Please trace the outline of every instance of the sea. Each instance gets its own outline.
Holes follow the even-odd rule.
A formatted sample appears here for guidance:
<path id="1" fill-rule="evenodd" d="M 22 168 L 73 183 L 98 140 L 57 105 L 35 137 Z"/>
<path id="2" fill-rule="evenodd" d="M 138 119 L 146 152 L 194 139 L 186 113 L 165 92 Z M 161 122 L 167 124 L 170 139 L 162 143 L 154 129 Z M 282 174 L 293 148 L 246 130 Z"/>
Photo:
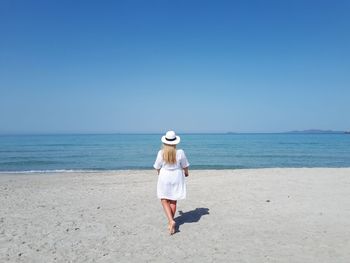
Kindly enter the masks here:
<path id="1" fill-rule="evenodd" d="M 162 146 L 160 140 L 162 134 L 62 134 L 58 135 L 0 135 L 0 173 L 65 172 L 86 171 L 84 172 L 144 169 L 152 169 L 158 151 Z M 190 169 L 228 169 L 294 167 L 350 167 L 350 134 L 297 134 L 293 133 L 257 134 L 226 133 L 228 134 L 180 134 L 181 142 L 177 147 L 184 150 L 191 165 Z"/>

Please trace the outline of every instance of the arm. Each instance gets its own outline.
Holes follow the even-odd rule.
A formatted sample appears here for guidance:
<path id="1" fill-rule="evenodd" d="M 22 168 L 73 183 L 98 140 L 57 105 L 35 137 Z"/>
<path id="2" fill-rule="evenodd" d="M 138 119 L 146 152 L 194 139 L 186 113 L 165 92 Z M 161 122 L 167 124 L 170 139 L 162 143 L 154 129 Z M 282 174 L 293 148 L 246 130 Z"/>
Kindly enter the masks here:
<path id="1" fill-rule="evenodd" d="M 185 176 L 186 177 L 190 176 L 189 175 L 189 171 L 188 167 L 184 168 L 183 168 Z"/>
<path id="2" fill-rule="evenodd" d="M 160 150 L 157 155 L 157 157 L 153 166 L 157 172 L 158 176 L 159 175 L 161 167 L 162 167 L 162 155 Z"/>

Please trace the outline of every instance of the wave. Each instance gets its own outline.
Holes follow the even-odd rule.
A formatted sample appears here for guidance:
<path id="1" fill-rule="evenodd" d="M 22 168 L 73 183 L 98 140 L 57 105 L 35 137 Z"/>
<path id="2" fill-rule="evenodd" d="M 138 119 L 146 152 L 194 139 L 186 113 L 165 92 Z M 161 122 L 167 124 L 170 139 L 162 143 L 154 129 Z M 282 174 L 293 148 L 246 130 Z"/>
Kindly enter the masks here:
<path id="1" fill-rule="evenodd" d="M 44 170 L 29 170 L 7 171 L 0 171 L 0 175 L 11 174 L 44 174 L 67 173 L 113 173 L 123 171 L 151 170 L 154 168 L 148 168 L 133 167 L 131 168 L 109 169 L 66 169 Z M 192 167 L 191 170 L 230 170 L 251 169 L 272 169 L 277 168 L 281 169 L 286 168 L 350 168 L 350 165 L 309 165 L 295 165 L 273 166 L 220 166 L 200 165 Z"/>
<path id="2" fill-rule="evenodd" d="M 27 170 L 9 171 L 0 171 L 0 174 L 19 174 L 36 173 L 74 173 L 89 172 L 93 172 L 102 171 L 100 170 L 81 170 L 63 169 L 58 169 L 54 170 Z"/>
<path id="3" fill-rule="evenodd" d="M 101 172 L 105 173 L 122 171 L 129 170 L 152 170 L 155 168 L 147 166 L 142 166 L 137 167 L 133 166 L 125 166 L 123 167 L 118 167 L 110 169 L 106 168 L 94 168 L 66 169 L 42 169 L 22 170 L 0 170 L 0 174 L 20 174 L 47 173 L 101 173 Z"/>

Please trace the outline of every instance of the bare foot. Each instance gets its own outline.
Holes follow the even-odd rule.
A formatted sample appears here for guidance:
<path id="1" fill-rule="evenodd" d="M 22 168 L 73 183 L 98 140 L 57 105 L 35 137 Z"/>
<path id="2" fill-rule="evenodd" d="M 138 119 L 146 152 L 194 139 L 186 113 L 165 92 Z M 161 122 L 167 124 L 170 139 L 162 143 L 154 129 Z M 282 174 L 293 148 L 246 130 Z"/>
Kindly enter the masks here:
<path id="1" fill-rule="evenodd" d="M 168 226 L 169 234 L 172 235 L 175 233 L 175 229 L 176 225 L 175 221 L 171 221 L 173 222 L 170 222 Z"/>

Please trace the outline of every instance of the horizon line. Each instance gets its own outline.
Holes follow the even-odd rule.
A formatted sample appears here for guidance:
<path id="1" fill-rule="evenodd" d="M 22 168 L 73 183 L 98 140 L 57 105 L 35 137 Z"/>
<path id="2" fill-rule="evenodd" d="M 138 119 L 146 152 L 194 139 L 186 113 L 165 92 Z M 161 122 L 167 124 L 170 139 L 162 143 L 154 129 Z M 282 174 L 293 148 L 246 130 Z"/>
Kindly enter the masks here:
<path id="1" fill-rule="evenodd" d="M 33 135 L 31 136 L 50 135 L 160 135 L 165 133 L 163 132 L 25 132 L 3 133 L 0 132 L 0 136 L 28 136 Z M 301 130 L 279 131 L 271 131 L 267 132 L 259 131 L 254 131 L 256 132 L 251 131 L 235 132 L 231 131 L 221 132 L 205 132 L 207 131 L 199 132 L 177 132 L 177 134 L 189 135 L 194 134 L 226 134 L 230 135 L 235 134 L 277 134 L 294 133 L 292 134 L 305 133 L 313 134 L 346 133 L 350 131 L 344 130 L 332 130 L 310 129 L 306 130 Z"/>

